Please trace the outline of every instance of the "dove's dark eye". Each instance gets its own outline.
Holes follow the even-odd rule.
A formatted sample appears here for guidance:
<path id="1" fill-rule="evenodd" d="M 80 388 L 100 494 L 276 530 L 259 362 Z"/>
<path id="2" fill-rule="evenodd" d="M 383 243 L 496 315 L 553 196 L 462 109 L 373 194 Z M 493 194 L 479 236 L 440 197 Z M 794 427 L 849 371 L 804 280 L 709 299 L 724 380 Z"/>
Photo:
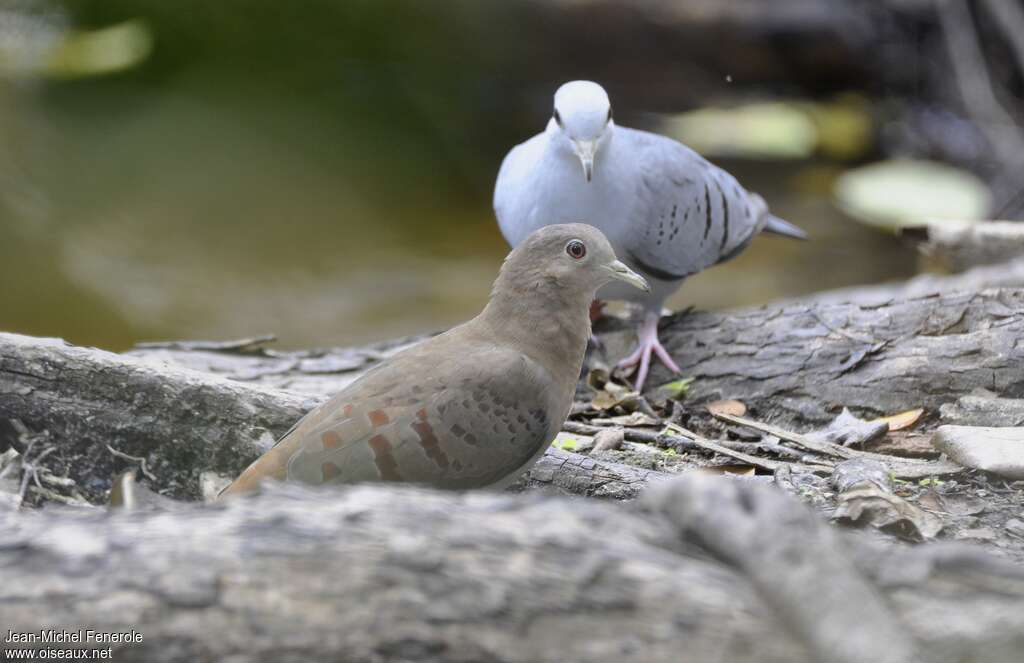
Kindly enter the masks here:
<path id="1" fill-rule="evenodd" d="M 566 253 L 571 257 L 577 260 L 582 259 L 586 254 L 586 246 L 581 240 L 572 240 L 567 243 L 565 249 Z"/>
<path id="2" fill-rule="evenodd" d="M 553 118 L 560 127 L 563 126 L 561 117 L 559 112 L 556 108 L 553 113 Z"/>

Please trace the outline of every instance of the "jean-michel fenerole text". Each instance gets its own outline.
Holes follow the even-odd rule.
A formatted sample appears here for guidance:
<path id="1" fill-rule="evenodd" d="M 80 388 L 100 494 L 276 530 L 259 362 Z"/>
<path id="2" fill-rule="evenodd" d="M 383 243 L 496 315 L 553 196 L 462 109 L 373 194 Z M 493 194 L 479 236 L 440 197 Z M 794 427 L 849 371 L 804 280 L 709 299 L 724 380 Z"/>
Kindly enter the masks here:
<path id="1" fill-rule="evenodd" d="M 85 629 L 70 630 L 66 629 L 39 629 L 41 630 L 20 632 L 12 630 L 8 630 L 4 637 L 3 644 L 58 644 L 73 643 L 80 644 L 142 643 L 143 639 L 143 634 L 135 630 L 107 632 Z"/>

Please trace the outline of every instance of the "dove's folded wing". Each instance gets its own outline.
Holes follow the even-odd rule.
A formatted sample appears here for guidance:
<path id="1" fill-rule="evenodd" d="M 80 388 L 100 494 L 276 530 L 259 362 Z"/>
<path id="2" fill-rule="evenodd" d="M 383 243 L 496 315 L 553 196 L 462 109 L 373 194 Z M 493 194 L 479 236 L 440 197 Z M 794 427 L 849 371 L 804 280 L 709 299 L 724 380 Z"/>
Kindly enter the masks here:
<path id="1" fill-rule="evenodd" d="M 747 191 L 728 173 L 710 163 L 694 151 L 678 142 L 663 136 L 620 127 L 616 139 L 628 140 L 640 167 L 633 217 L 629 222 L 634 231 L 627 236 L 627 257 L 647 274 L 663 281 L 679 280 L 738 254 L 764 226 L 767 209 L 762 197 Z"/>
<path id="2" fill-rule="evenodd" d="M 228 493 L 252 490 L 264 477 L 313 484 L 371 481 L 401 481 L 458 489 L 493 485 L 533 459 L 551 438 L 561 422 L 551 422 L 542 368 L 522 354 L 501 348 L 464 348 L 456 372 L 433 352 L 438 370 L 424 374 L 421 363 L 429 353 L 417 352 L 392 360 L 356 382 L 302 419 L 277 445 L 258 459 L 224 492 Z M 420 376 L 418 381 L 408 381 L 412 374 Z M 409 371 L 415 365 L 421 370 Z"/>

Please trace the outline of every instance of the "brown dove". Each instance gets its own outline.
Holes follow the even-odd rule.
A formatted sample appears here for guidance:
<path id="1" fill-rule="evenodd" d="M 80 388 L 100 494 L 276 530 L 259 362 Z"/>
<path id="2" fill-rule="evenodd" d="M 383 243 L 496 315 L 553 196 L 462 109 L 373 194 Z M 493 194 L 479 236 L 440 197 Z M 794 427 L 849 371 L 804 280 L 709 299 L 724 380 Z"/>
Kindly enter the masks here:
<path id="1" fill-rule="evenodd" d="M 517 246 L 505 260 L 484 310 L 472 320 L 392 356 L 301 419 L 277 444 L 249 466 L 222 494 L 249 492 L 265 478 L 315 484 L 351 483 L 365 481 L 402 481 L 449 489 L 500 487 L 512 482 L 541 456 L 568 416 L 590 331 L 589 306 L 598 288 L 616 278 L 646 291 L 647 282 L 618 259 L 603 233 L 590 225 L 568 224 L 542 227 Z"/>

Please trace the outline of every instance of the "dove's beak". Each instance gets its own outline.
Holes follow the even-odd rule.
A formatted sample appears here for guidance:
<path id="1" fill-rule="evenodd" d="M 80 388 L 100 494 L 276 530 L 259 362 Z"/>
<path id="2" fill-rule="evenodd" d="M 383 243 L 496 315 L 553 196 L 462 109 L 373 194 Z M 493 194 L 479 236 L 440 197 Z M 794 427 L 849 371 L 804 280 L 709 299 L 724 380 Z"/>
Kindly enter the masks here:
<path id="1" fill-rule="evenodd" d="M 598 140 L 574 140 L 573 143 L 575 152 L 581 163 L 587 183 L 591 181 L 593 172 L 594 160 L 598 144 Z"/>
<path id="2" fill-rule="evenodd" d="M 646 292 L 650 292 L 650 287 L 647 281 L 641 276 L 620 261 L 616 260 L 605 267 L 610 273 L 613 279 L 621 280 L 633 286 Z"/>

